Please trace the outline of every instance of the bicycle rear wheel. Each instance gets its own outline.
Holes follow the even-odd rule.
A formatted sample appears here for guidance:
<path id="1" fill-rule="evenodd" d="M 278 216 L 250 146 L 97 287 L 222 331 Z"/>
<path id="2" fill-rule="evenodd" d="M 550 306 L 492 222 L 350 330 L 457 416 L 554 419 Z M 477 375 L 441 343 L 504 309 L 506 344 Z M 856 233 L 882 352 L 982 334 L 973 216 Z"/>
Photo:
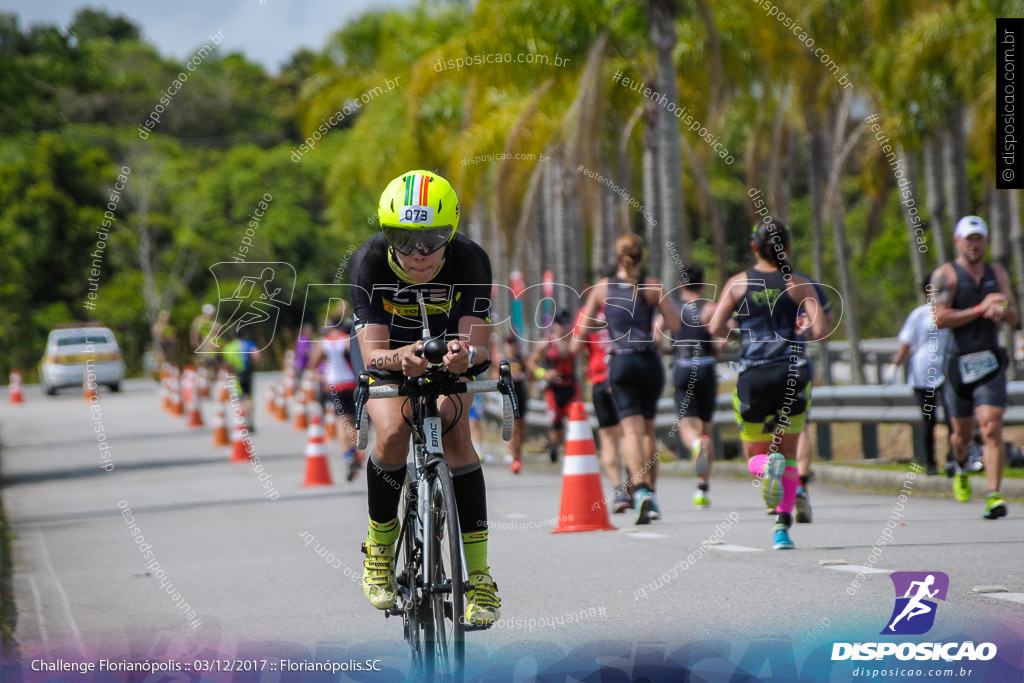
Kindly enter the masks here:
<path id="1" fill-rule="evenodd" d="M 451 680 L 461 680 L 465 661 L 465 605 L 461 534 L 453 484 L 447 463 L 441 462 L 435 466 L 435 476 L 431 483 L 429 513 L 432 517 L 430 563 L 427 574 L 431 588 L 433 628 L 425 637 L 432 638 L 436 671 L 439 676 Z"/>

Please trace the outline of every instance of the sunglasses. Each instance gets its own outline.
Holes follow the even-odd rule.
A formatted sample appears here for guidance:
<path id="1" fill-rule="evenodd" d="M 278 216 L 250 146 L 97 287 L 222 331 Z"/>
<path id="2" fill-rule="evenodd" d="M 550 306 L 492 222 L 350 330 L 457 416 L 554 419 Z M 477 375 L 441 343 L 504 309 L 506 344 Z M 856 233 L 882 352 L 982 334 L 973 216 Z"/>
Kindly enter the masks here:
<path id="1" fill-rule="evenodd" d="M 450 226 L 431 228 L 411 229 L 402 227 L 382 226 L 382 231 L 389 245 L 399 254 L 407 256 L 417 251 L 424 256 L 429 255 L 446 246 L 453 236 L 454 228 Z"/>

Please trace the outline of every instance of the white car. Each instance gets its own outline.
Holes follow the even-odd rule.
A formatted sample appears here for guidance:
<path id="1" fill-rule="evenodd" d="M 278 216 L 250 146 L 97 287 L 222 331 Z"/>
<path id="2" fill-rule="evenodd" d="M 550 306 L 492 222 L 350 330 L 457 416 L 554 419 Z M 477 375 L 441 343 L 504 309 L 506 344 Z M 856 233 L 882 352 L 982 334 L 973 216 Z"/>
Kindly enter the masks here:
<path id="1" fill-rule="evenodd" d="M 96 378 L 96 384 L 109 386 L 113 392 L 120 391 L 125 368 L 115 334 L 109 328 L 83 326 L 59 327 L 50 332 L 44 354 L 39 364 L 39 376 L 42 389 L 48 395 L 54 395 L 60 387 L 81 387 L 85 376 L 87 364 Z"/>

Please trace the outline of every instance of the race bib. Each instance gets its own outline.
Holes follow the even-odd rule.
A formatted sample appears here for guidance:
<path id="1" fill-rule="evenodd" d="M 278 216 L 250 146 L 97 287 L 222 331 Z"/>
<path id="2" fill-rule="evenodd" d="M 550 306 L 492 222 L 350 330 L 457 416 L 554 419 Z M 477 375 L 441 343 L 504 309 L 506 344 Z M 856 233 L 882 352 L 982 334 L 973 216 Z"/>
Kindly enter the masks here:
<path id="1" fill-rule="evenodd" d="M 980 380 L 997 370 L 999 366 L 999 362 L 995 354 L 990 349 L 978 352 L 961 355 L 958 358 L 959 368 L 962 380 L 966 384 L 970 384 Z"/>

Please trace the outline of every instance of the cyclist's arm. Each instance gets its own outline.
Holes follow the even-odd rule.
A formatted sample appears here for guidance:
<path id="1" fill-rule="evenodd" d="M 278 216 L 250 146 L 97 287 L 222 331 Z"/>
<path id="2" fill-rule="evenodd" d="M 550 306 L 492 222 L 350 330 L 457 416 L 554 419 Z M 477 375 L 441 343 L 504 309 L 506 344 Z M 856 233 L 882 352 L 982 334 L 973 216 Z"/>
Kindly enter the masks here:
<path id="1" fill-rule="evenodd" d="M 401 372 L 408 376 L 417 376 L 422 375 L 426 368 L 426 359 L 415 356 L 414 351 L 422 343 L 410 344 L 394 349 L 390 347 L 389 330 L 387 325 L 373 324 L 367 324 L 357 329 L 356 333 L 364 364 L 368 369 L 382 371 Z"/>
<path id="2" fill-rule="evenodd" d="M 957 287 L 957 275 L 951 264 L 947 263 L 941 266 L 932 273 L 931 284 L 934 290 L 934 322 L 938 329 L 956 328 L 974 321 L 984 313 L 977 307 L 962 309 L 952 308 Z"/>
<path id="3" fill-rule="evenodd" d="M 728 338 L 731 331 L 729 321 L 740 297 L 746 291 L 746 274 L 742 274 L 732 277 L 724 288 L 721 300 L 716 303 L 710 303 L 705 305 L 702 311 L 702 320 L 706 317 L 708 330 L 714 337 L 723 338 Z M 707 318 L 709 309 L 712 313 Z"/>
<path id="4" fill-rule="evenodd" d="M 490 339 L 491 325 L 486 320 L 472 316 L 465 316 L 459 319 L 459 336 L 462 341 L 456 340 L 448 343 L 449 350 L 444 359 L 445 365 L 448 371 L 458 374 L 464 372 L 469 369 L 469 348 L 475 349 L 475 355 L 473 361 L 474 366 L 480 365 L 490 360 Z"/>
<path id="5" fill-rule="evenodd" d="M 679 332 L 681 328 L 682 323 L 679 311 L 676 309 L 673 302 L 669 297 L 664 295 L 664 289 L 660 282 L 654 280 L 658 285 L 657 291 L 659 296 L 658 309 L 665 325 L 673 332 Z"/>
<path id="6" fill-rule="evenodd" d="M 324 356 L 323 346 L 322 343 L 315 344 L 306 362 L 306 368 L 315 370 L 319 365 Z"/>
<path id="7" fill-rule="evenodd" d="M 585 345 L 590 343 L 589 336 L 593 331 L 607 327 L 607 323 L 600 323 L 595 319 L 607 296 L 607 279 L 602 279 L 593 287 L 589 291 L 583 307 L 578 314 L 574 327 L 570 344 L 570 351 L 575 354 L 581 353 Z M 540 349 L 530 358 L 539 357 Z"/>
<path id="8" fill-rule="evenodd" d="M 543 355 L 547 348 L 547 343 L 546 342 L 538 344 L 537 348 L 526 358 L 525 364 L 530 377 L 537 378 L 537 371 L 540 370 L 545 373 L 547 369 L 543 367 L 540 362 Z"/>

